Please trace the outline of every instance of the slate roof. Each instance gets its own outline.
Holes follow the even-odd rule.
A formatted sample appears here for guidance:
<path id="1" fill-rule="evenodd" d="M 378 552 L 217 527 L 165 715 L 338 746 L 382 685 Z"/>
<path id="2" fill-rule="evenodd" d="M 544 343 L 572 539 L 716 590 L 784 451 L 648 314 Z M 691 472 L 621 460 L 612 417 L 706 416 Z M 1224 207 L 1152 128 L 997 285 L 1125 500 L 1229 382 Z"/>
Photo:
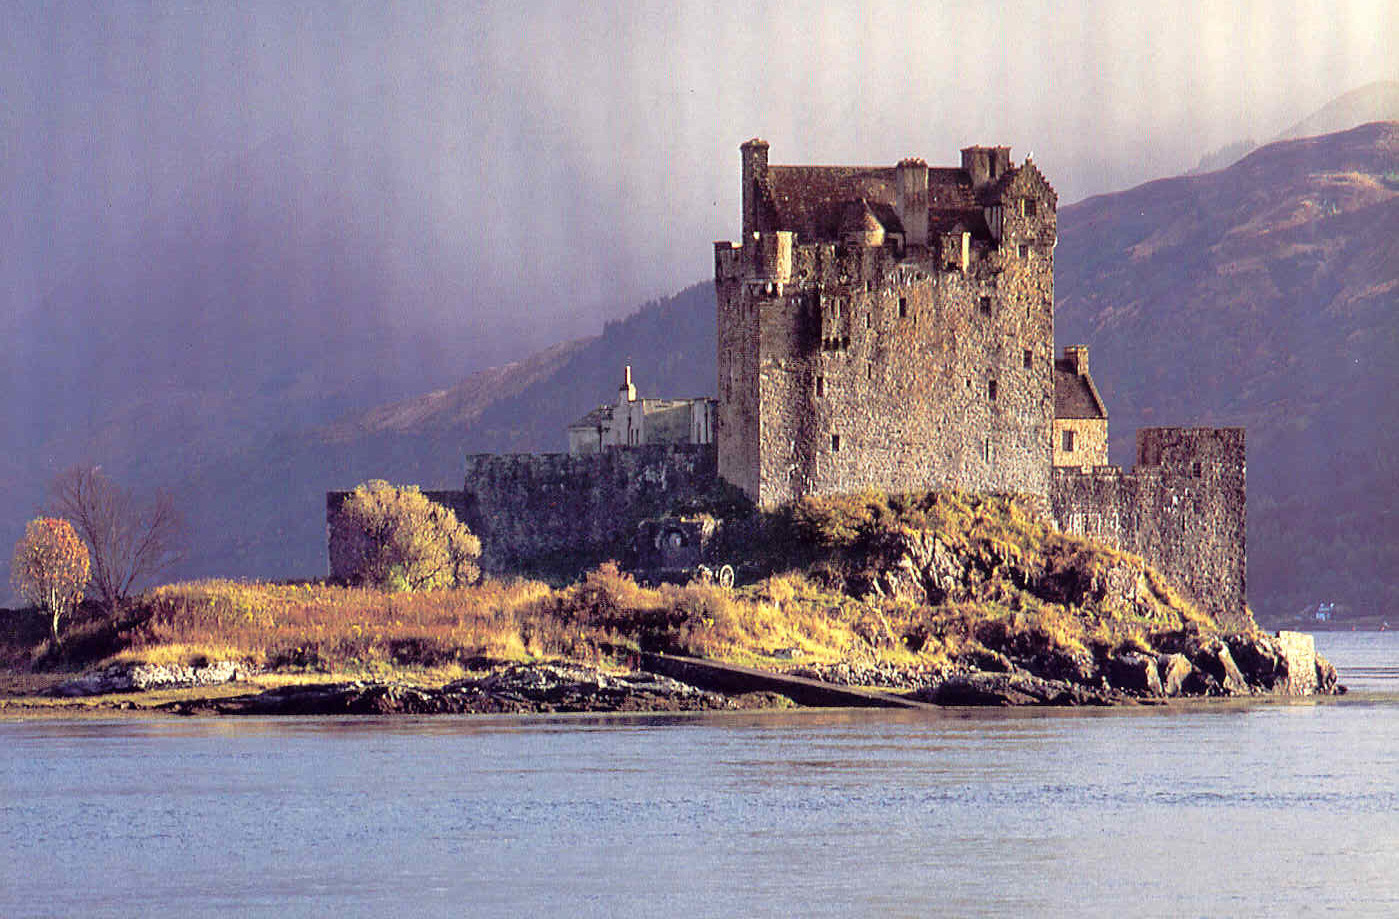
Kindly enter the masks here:
<path id="1" fill-rule="evenodd" d="M 612 419 L 615 406 L 610 404 L 605 404 L 599 406 L 570 424 L 569 428 L 595 428 L 600 425 L 609 426 Z"/>
<path id="2" fill-rule="evenodd" d="M 1079 375 L 1070 361 L 1056 358 L 1054 373 L 1054 417 L 1066 419 L 1107 419 L 1107 412 L 1089 374 Z"/>
<path id="3" fill-rule="evenodd" d="M 897 167 L 843 166 L 796 166 L 774 165 L 769 167 L 760 225 L 773 229 L 794 231 L 802 241 L 838 241 L 843 227 L 848 226 L 847 210 L 851 203 L 863 200 L 888 233 L 903 233 L 904 229 L 897 215 Z M 966 231 L 985 239 L 990 235 L 967 173 L 960 168 L 937 167 L 928 169 L 929 186 L 930 227 L 942 228 L 961 223 Z"/>

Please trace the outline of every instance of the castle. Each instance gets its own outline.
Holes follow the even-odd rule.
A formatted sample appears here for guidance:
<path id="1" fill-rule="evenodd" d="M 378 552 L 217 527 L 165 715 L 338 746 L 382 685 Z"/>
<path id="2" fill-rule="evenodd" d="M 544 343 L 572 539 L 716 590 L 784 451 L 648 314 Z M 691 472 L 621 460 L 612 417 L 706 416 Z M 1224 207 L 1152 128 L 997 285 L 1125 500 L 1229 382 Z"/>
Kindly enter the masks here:
<path id="1" fill-rule="evenodd" d="M 1057 195 L 1031 159 L 1015 164 L 1009 147 L 967 147 L 957 167 L 931 167 L 919 158 L 873 167 L 771 165 L 766 141 L 754 139 L 741 146 L 742 234 L 739 241 L 715 243 L 718 399 L 639 400 L 628 367 L 615 404 L 605 404 L 568 427 L 569 454 L 467 456 L 463 493 L 439 493 L 483 540 L 487 568 L 505 569 L 544 557 L 595 560 L 628 547 L 640 524 L 728 483 L 766 509 L 803 496 L 848 492 L 940 489 L 1025 495 L 1053 516 L 1059 527 L 1143 556 L 1225 625 L 1246 625 L 1244 438 L 1242 429 L 1145 428 L 1137 434 L 1137 464 L 1128 472 L 1107 463 L 1107 410 L 1089 372 L 1088 348 L 1073 345 L 1056 357 L 1053 328 Z"/>

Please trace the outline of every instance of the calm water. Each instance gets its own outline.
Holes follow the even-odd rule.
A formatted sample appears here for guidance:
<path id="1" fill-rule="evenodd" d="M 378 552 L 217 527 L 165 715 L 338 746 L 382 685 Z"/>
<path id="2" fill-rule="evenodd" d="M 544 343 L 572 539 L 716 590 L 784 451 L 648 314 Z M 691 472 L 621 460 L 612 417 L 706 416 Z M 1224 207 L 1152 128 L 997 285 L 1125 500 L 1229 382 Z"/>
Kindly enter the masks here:
<path id="1" fill-rule="evenodd" d="M 0 723 L 0 916 L 415 915 L 1170 915 L 1399 914 L 1399 635 L 1319 635 L 1319 644 L 1342 667 L 1364 668 L 1366 691 L 1338 701 L 1199 706 L 1169 711 L 877 713 L 868 711 L 549 719 L 219 720 Z"/>

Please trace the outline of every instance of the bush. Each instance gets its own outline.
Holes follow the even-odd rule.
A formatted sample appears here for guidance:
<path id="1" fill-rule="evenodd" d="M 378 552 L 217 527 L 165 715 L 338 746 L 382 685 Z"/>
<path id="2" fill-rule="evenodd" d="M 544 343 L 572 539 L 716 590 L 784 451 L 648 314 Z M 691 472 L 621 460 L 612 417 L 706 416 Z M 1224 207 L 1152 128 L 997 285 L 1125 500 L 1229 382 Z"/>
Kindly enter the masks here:
<path id="1" fill-rule="evenodd" d="M 481 551 L 480 542 L 449 509 L 431 501 L 414 486 L 395 487 L 380 479 L 358 486 L 336 514 L 331 524 L 330 549 L 332 569 L 350 584 L 396 591 L 466 586 L 479 580 L 480 572 L 476 563 Z"/>

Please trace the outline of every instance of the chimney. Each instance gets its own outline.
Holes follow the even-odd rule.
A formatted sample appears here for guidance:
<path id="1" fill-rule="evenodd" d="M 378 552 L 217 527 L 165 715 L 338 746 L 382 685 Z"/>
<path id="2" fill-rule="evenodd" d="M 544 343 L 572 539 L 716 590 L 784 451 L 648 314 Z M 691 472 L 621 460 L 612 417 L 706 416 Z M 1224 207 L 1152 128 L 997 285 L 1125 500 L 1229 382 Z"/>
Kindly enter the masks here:
<path id="1" fill-rule="evenodd" d="M 897 212 L 905 231 L 905 244 L 915 246 L 926 246 L 928 242 L 929 188 L 929 173 L 927 163 L 921 159 L 909 158 L 898 162 L 896 169 Z"/>
<path id="2" fill-rule="evenodd" d="M 1081 376 L 1089 374 L 1089 348 L 1085 345 L 1073 345 L 1064 347 L 1064 359 L 1077 375 Z"/>
<path id="3" fill-rule="evenodd" d="M 619 396 L 618 400 L 619 404 L 624 404 L 636 401 L 636 388 L 632 381 L 631 365 L 625 365 L 623 384 L 619 388 Z"/>
<path id="4" fill-rule="evenodd" d="M 760 220 L 760 188 L 767 183 L 769 143 L 756 137 L 741 145 L 742 181 L 742 238 L 745 244 L 751 239 L 752 234 L 768 228 L 759 226 Z"/>

